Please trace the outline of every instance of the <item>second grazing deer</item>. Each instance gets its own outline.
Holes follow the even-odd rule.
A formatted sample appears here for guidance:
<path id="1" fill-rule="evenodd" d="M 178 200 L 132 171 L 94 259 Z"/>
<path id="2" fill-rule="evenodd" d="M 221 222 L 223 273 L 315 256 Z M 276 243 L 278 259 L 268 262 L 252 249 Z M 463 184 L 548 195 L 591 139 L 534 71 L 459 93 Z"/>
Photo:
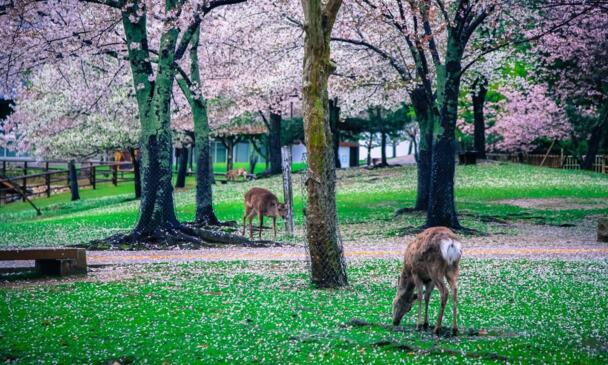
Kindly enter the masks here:
<path id="1" fill-rule="evenodd" d="M 405 252 L 404 265 L 399 279 L 397 292 L 393 304 L 393 324 L 398 325 L 405 314 L 411 310 L 414 301 L 418 299 L 418 309 L 417 328 L 428 328 L 428 306 L 432 291 L 436 286 L 441 296 L 441 305 L 436 324 L 434 330 L 435 334 L 440 334 L 442 319 L 449 294 L 444 280 L 448 281 L 452 294 L 452 301 L 453 313 L 452 330 L 453 334 L 457 335 L 457 281 L 459 273 L 459 264 L 462 253 L 461 245 L 456 236 L 451 230 L 445 227 L 433 227 L 426 230 L 416 236 L 413 242 L 408 245 Z M 421 321 L 421 309 L 424 289 L 425 311 L 424 322 Z"/>
<path id="2" fill-rule="evenodd" d="M 272 218 L 274 234 L 274 238 L 276 239 L 276 218 L 279 217 L 285 218 L 287 215 L 287 208 L 285 204 L 279 202 L 276 196 L 267 189 L 253 187 L 245 195 L 245 212 L 243 218 L 243 227 L 242 234 L 245 235 L 246 219 L 249 219 L 250 238 L 253 239 L 253 224 L 252 226 L 253 217 L 257 215 L 259 222 L 259 237 L 261 238 L 263 223 L 263 217 L 267 216 Z"/>

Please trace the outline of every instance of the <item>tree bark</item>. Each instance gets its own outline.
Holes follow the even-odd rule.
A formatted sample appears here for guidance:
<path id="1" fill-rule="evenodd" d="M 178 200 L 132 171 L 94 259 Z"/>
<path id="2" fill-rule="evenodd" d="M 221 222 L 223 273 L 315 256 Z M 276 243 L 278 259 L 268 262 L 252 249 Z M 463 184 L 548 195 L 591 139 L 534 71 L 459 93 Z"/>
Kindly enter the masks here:
<path id="1" fill-rule="evenodd" d="M 383 130 L 381 133 L 381 164 L 382 166 L 386 166 L 388 165 L 387 160 L 387 155 L 386 151 L 387 145 L 387 136 L 385 132 Z"/>
<path id="2" fill-rule="evenodd" d="M 130 148 L 130 152 L 132 160 L 134 176 L 134 184 L 135 198 L 140 200 L 141 196 L 141 180 L 140 161 L 139 152 L 134 148 Z"/>
<path id="3" fill-rule="evenodd" d="M 305 33 L 302 98 L 305 137 L 308 154 L 308 174 L 306 182 L 308 203 L 306 210 L 306 233 L 311 263 L 311 282 L 318 287 L 338 287 L 347 285 L 346 268 L 342 245 L 338 236 L 338 226 L 335 195 L 336 176 L 332 133 L 330 127 L 328 111 L 328 78 L 335 68 L 330 59 L 330 37 L 336 15 L 341 4 L 341 0 L 329 0 L 324 7 L 321 0 L 302 0 L 305 22 Z"/>
<path id="4" fill-rule="evenodd" d="M 474 83 L 471 95 L 473 107 L 474 119 L 474 148 L 477 153 L 477 157 L 481 159 L 486 159 L 485 123 L 484 112 L 484 107 L 487 91 L 488 80 L 483 76 L 479 76 Z"/>
<path id="5" fill-rule="evenodd" d="M 336 168 L 341 168 L 341 162 L 339 157 L 339 153 L 340 133 L 338 123 L 339 121 L 340 109 L 338 106 L 338 98 L 333 99 L 329 100 L 329 110 L 330 128 L 333 135 L 333 142 L 335 165 Z"/>
<path id="6" fill-rule="evenodd" d="M 198 149 L 196 169 L 196 202 L 195 223 L 202 225 L 217 225 L 221 223 L 216 216 L 213 207 L 213 203 L 212 186 L 214 182 L 213 169 L 210 150 L 211 143 L 210 138 L 210 129 L 208 119 L 208 115 L 207 100 L 202 96 L 200 70 L 198 55 L 198 48 L 200 36 L 200 26 L 192 36 L 190 52 L 190 77 L 191 85 L 188 85 L 184 79 L 178 79 L 178 84 L 186 97 L 192 110 L 194 129 L 194 142 Z M 196 98 L 192 93 L 192 88 L 197 89 Z"/>
<path id="7" fill-rule="evenodd" d="M 222 139 L 224 146 L 226 149 L 227 162 L 226 163 L 226 170 L 227 172 L 233 170 L 234 158 L 234 145 L 235 145 L 233 137 L 226 137 Z"/>
<path id="8" fill-rule="evenodd" d="M 178 167 L 177 176 L 175 186 L 177 188 L 184 188 L 185 184 L 188 166 L 189 155 L 187 147 L 183 147 L 178 149 L 179 153 L 178 157 L 178 164 L 177 162 Z"/>
<path id="9" fill-rule="evenodd" d="M 415 111 L 420 133 L 420 143 L 418 151 L 415 155 L 417 164 L 417 195 L 414 210 L 421 211 L 426 211 L 428 207 L 430 188 L 432 151 L 433 139 L 433 118 L 434 116 L 432 100 L 429 100 L 424 88 L 421 84 L 409 94 Z"/>
<path id="10" fill-rule="evenodd" d="M 122 21 L 128 45 L 137 43 L 138 47 L 129 47 L 128 53 L 136 92 L 141 128 L 141 139 L 140 148 L 141 152 L 142 194 L 139 218 L 132 234 L 135 238 L 157 235 L 159 231 L 181 227 L 176 217 L 173 198 L 172 175 L 172 140 L 170 120 L 170 107 L 172 87 L 175 75 L 174 58 L 178 32 L 174 27 L 162 34 L 159 47 L 158 68 L 155 81 L 151 81 L 149 77 L 153 75 L 147 41 L 146 15 L 136 16 L 137 8 L 143 4 L 124 9 L 122 15 Z M 137 22 L 132 22 L 129 16 L 137 18 Z"/>
<path id="11" fill-rule="evenodd" d="M 269 131 L 269 143 L 270 165 L 270 170 L 271 174 L 279 174 L 282 172 L 281 161 L 281 124 L 282 118 L 280 114 L 270 112 Z"/>
<path id="12" fill-rule="evenodd" d="M 68 166 L 69 181 L 69 185 L 71 193 L 71 201 L 75 201 L 80 199 L 79 193 L 78 178 L 74 160 L 70 160 Z"/>
<path id="13" fill-rule="evenodd" d="M 435 128 L 433 134 L 431 177 L 429 200 L 426 227 L 443 226 L 457 229 L 461 228 L 455 208 L 454 196 L 455 157 L 456 149 L 455 130 L 457 115 L 462 52 L 459 42 L 460 34 L 451 26 L 448 30 L 448 38 L 445 67 L 438 72 L 438 104 L 440 108 L 440 119 Z"/>

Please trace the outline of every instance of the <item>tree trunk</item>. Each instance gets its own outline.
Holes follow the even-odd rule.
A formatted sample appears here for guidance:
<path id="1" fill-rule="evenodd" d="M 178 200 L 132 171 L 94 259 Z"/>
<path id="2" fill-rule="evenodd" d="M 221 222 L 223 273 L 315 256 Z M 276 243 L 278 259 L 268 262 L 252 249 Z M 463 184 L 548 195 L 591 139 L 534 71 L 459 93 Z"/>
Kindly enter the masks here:
<path id="1" fill-rule="evenodd" d="M 183 147 L 178 149 L 179 153 L 178 166 L 177 176 L 175 186 L 177 188 L 184 188 L 185 184 L 188 166 L 189 155 L 187 147 Z"/>
<path id="2" fill-rule="evenodd" d="M 438 72 L 438 103 L 440 107 L 440 122 L 433 134 L 432 158 L 429 203 L 426 226 L 430 227 L 437 226 L 444 226 L 457 229 L 461 227 L 458 220 L 455 208 L 454 197 L 455 153 L 456 149 L 455 130 L 457 116 L 462 50 L 457 42 L 458 32 L 450 27 L 448 31 L 448 40 L 446 56 L 445 69 Z"/>
<path id="3" fill-rule="evenodd" d="M 211 152 L 210 129 L 208 121 L 208 112 L 206 99 L 202 96 L 200 70 L 197 50 L 199 45 L 200 31 L 199 27 L 192 36 L 190 52 L 190 68 L 192 85 L 188 85 L 183 79 L 178 79 L 178 84 L 186 97 L 192 110 L 194 129 L 194 142 L 198 149 L 196 168 L 196 203 L 195 222 L 199 225 L 218 225 L 220 223 L 215 214 L 213 206 L 212 186 L 214 182 L 213 167 L 211 156 Z M 197 88 L 197 98 L 192 94 L 192 88 Z"/>
<path id="4" fill-rule="evenodd" d="M 235 146 L 234 139 L 231 137 L 227 137 L 226 140 L 225 146 L 227 150 L 226 152 L 227 154 L 227 161 L 226 170 L 227 172 L 233 170 L 234 158 L 234 144 Z"/>
<path id="5" fill-rule="evenodd" d="M 70 160 L 69 165 L 68 163 L 69 185 L 71 193 L 71 201 L 75 201 L 80 199 L 79 193 L 78 178 L 74 160 Z"/>
<path id="6" fill-rule="evenodd" d="M 474 148 L 477 153 L 477 157 L 481 159 L 486 159 L 485 125 L 484 112 L 484 107 L 487 90 L 488 80 L 483 76 L 479 76 L 473 84 L 473 90 L 471 94 L 474 116 Z"/>
<path id="7" fill-rule="evenodd" d="M 373 133 L 371 133 L 369 134 L 369 138 L 366 148 L 367 146 L 367 158 L 366 163 L 367 161 L 367 166 L 371 166 L 372 162 L 371 153 L 372 149 Z"/>
<path id="8" fill-rule="evenodd" d="M 382 131 L 381 134 L 381 164 L 382 166 L 386 166 L 388 165 L 387 160 L 387 155 L 386 151 L 387 145 L 387 137 L 386 133 Z"/>
<path id="9" fill-rule="evenodd" d="M 397 157 L 396 153 L 397 149 L 397 141 L 392 141 L 392 158 L 396 158 Z"/>
<path id="10" fill-rule="evenodd" d="M 270 115 L 269 142 L 270 164 L 270 170 L 271 174 L 279 174 L 282 172 L 281 163 L 281 124 L 282 118 L 280 114 L 276 114 L 271 112 Z"/>
<path id="11" fill-rule="evenodd" d="M 134 148 L 130 148 L 130 152 L 132 160 L 134 176 L 134 184 L 135 198 L 140 200 L 141 196 L 141 182 L 140 161 L 139 152 Z"/>
<path id="12" fill-rule="evenodd" d="M 328 78 L 335 68 L 330 59 L 330 36 L 336 14 L 341 4 L 341 0 L 329 0 L 324 7 L 321 0 L 302 0 L 305 19 L 305 33 L 303 72 L 302 101 L 305 137 L 308 154 L 308 174 L 306 182 L 308 204 L 306 208 L 306 233 L 311 263 L 311 282 L 318 287 L 338 287 L 347 285 L 346 268 L 342 245 L 338 235 L 338 226 L 335 195 L 336 176 L 333 143 L 328 114 Z"/>
<path id="13" fill-rule="evenodd" d="M 420 133 L 420 145 L 417 153 L 415 153 L 417 165 L 417 195 L 414 210 L 421 211 L 426 211 L 428 207 L 430 188 L 432 151 L 433 139 L 433 120 L 434 114 L 432 104 L 432 100 L 428 100 L 424 87 L 421 85 L 411 92 L 410 96 L 415 111 Z M 415 144 L 415 135 L 413 140 Z"/>
<path id="14" fill-rule="evenodd" d="M 587 145 L 587 149 L 586 154 L 580 165 L 581 169 L 588 170 L 592 170 L 597 155 L 602 141 L 608 139 L 608 102 L 600 110 L 600 114 L 598 122 L 596 126 L 592 130 Z"/>
<path id="15" fill-rule="evenodd" d="M 333 135 L 333 142 L 335 165 L 336 168 L 341 168 L 341 162 L 339 157 L 339 153 L 340 133 L 338 124 L 339 122 L 340 109 L 337 104 L 339 99 L 335 98 L 329 101 L 329 110 L 330 128 Z"/>
<path id="16" fill-rule="evenodd" d="M 179 32 L 173 27 L 162 34 L 159 47 L 158 68 L 155 80 L 151 81 L 152 69 L 147 48 L 146 17 L 134 14 L 138 11 L 137 6 L 123 10 L 122 21 L 128 44 L 138 44 L 140 47 L 129 47 L 128 51 L 138 105 L 141 128 L 141 141 L 140 145 L 141 155 L 142 189 L 139 218 L 132 235 L 136 239 L 149 236 L 158 236 L 159 232 L 180 227 L 174 208 L 172 179 L 172 143 L 170 105 L 175 72 L 174 63 L 174 52 Z M 138 19 L 136 23 L 131 22 L 132 16 Z"/>

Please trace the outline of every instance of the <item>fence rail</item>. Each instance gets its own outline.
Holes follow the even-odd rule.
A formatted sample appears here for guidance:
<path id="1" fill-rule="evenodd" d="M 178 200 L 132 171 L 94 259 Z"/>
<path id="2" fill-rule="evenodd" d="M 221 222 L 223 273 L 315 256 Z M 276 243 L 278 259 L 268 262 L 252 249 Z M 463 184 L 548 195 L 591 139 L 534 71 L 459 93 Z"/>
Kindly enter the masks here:
<path id="1" fill-rule="evenodd" d="M 21 200 L 25 201 L 29 198 L 43 196 L 50 197 L 52 194 L 69 190 L 69 170 L 67 161 L 39 161 L 23 159 L 2 159 L 0 174 L 0 204 Z M 131 162 L 115 162 L 89 161 L 76 164 L 78 187 L 91 187 L 95 190 L 98 183 L 109 182 L 116 186 L 120 183 L 134 181 L 134 175 Z"/>
<path id="2" fill-rule="evenodd" d="M 578 159 L 574 156 L 570 155 L 556 154 L 551 154 L 547 155 L 543 154 L 510 154 L 488 153 L 487 158 L 491 160 L 520 163 L 553 168 L 557 168 L 573 170 L 580 170 L 580 165 Z M 601 173 L 608 174 L 608 155 L 597 155 L 594 162 L 592 170 Z"/>

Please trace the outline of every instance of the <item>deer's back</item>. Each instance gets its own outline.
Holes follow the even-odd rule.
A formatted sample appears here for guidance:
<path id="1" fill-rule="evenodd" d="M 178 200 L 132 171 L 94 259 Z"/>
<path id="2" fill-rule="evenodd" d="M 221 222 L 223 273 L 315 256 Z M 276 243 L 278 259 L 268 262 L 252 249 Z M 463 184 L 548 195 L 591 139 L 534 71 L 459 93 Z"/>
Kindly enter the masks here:
<path id="1" fill-rule="evenodd" d="M 445 227 L 434 227 L 426 230 L 416 236 L 414 240 L 410 243 L 406 249 L 404 260 L 404 270 L 417 273 L 424 280 L 430 279 L 435 273 L 444 272 L 451 269 L 458 270 L 458 263 L 450 267 L 441 255 L 441 240 L 448 239 L 456 240 L 456 235 L 449 229 Z"/>
<path id="2" fill-rule="evenodd" d="M 266 189 L 254 187 L 249 190 L 245 195 L 245 204 L 248 206 L 260 211 L 264 212 L 269 205 L 273 202 L 278 205 L 278 199 L 273 193 Z"/>

